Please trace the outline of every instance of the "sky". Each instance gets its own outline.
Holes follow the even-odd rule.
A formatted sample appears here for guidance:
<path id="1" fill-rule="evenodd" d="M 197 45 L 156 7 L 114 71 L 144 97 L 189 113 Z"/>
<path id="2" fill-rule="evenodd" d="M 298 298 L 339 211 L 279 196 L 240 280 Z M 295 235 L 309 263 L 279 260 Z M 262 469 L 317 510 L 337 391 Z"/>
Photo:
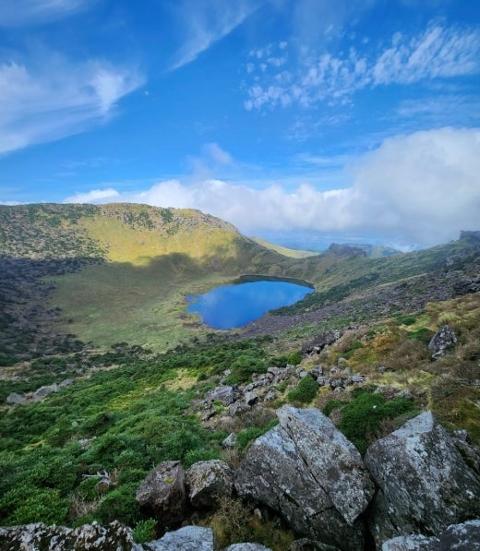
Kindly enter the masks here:
<path id="1" fill-rule="evenodd" d="M 332 241 L 385 243 L 405 249 L 427 246 L 457 238 L 460 229 L 480 229 L 480 3 L 467 0 L 144 0 L 0 0 L 0 203 L 55 202 L 140 202 L 158 206 L 199 208 L 234 223 L 243 232 L 298 246 Z"/>

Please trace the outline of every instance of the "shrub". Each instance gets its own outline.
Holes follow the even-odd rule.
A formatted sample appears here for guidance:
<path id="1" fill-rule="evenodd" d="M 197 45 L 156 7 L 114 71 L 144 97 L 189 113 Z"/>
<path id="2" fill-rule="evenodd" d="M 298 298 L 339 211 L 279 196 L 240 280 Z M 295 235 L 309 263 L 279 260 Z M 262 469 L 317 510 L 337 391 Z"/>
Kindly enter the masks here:
<path id="1" fill-rule="evenodd" d="M 417 322 L 416 321 L 416 317 L 413 315 L 397 315 L 397 320 L 399 324 L 408 326 L 412 325 Z"/>
<path id="2" fill-rule="evenodd" d="M 337 399 L 330 399 L 325 405 L 322 410 L 325 415 L 328 416 L 336 409 L 340 408 L 345 405 L 345 402 Z"/>
<path id="3" fill-rule="evenodd" d="M 241 355 L 230 365 L 231 373 L 227 380 L 228 383 L 233 384 L 237 384 L 249 381 L 253 373 L 265 373 L 267 368 L 266 362 L 264 359 L 252 354 L 245 353 Z"/>
<path id="4" fill-rule="evenodd" d="M 387 401 L 385 397 L 380 394 L 370 391 L 360 390 L 354 394 L 354 399 L 342 408 L 342 418 L 339 427 L 342 432 L 355 444 L 361 453 L 365 452 L 370 442 L 378 436 L 383 421 L 387 419 L 394 419 L 405 414 L 414 412 L 415 408 L 412 400 L 404 398 L 397 398 Z"/>
<path id="5" fill-rule="evenodd" d="M 288 397 L 289 401 L 293 402 L 302 403 L 307 403 L 313 400 L 317 393 L 319 385 L 312 377 L 307 376 L 300 380 L 297 386 L 288 393 Z"/>
<path id="6" fill-rule="evenodd" d="M 156 523 L 155 519 L 148 519 L 137 522 L 133 530 L 133 537 L 136 543 L 142 544 L 154 539 L 156 534 Z"/>

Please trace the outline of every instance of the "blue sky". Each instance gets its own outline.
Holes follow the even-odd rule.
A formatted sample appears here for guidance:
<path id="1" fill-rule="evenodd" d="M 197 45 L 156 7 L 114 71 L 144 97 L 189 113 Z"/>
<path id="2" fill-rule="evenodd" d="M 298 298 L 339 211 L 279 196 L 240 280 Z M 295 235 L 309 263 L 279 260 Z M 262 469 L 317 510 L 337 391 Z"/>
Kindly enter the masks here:
<path id="1" fill-rule="evenodd" d="M 279 235 L 291 232 L 340 236 L 344 239 L 380 240 L 403 246 L 430 244 L 455 237 L 461 227 L 475 228 L 480 217 L 480 4 L 469 0 L 141 0 L 0 0 L 0 202 L 81 201 L 138 201 L 157 205 L 201 208 L 228 219 L 248 233 Z"/>

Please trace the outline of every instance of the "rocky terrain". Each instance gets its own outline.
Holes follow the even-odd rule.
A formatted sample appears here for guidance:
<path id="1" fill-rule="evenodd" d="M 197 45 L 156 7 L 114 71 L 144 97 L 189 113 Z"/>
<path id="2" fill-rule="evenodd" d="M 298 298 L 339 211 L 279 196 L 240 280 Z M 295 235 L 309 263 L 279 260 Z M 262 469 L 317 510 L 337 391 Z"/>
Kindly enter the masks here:
<path id="1" fill-rule="evenodd" d="M 480 235 L 465 231 L 457 241 L 427 250 L 373 259 L 356 247 L 335 245 L 323 254 L 304 258 L 284 257 L 241 236 L 228 224 L 198 212 L 120 205 L 98 207 L 46 205 L 0 208 L 0 471 L 0 549 L 28 551 L 130 551 L 210 550 L 221 551 L 414 551 L 480 548 Z M 304 301 L 267 315 L 238 332 L 212 332 L 184 314 L 184 295 L 247 274 L 301 278 L 316 288 Z"/>
<path id="2" fill-rule="evenodd" d="M 369 447 L 363 459 L 354 445 L 337 429 L 330 419 L 315 409 L 301 409 L 285 406 L 277 411 L 279 424 L 254 441 L 240 465 L 235 470 L 219 459 L 194 463 L 186 472 L 178 461 L 163 462 L 150 472 L 137 490 L 136 498 L 141 507 L 149 511 L 158 524 L 165 528 L 187 522 L 183 528 L 167 532 L 160 539 L 140 544 L 135 543 L 130 529 L 114 522 L 104 527 L 94 524 L 73 529 L 36 524 L 0 529 L 0 543 L 5 551 L 53 549 L 60 551 L 74 549 L 169 551 L 180 550 L 217 550 L 211 528 L 187 524 L 198 511 L 215 509 L 220 499 L 237 494 L 256 503 L 260 516 L 276 512 L 304 539 L 295 540 L 290 546 L 290 550 L 311 549 L 351 551 L 376 548 L 386 550 L 475 549 L 480 543 L 480 452 L 470 445 L 466 433 L 448 433 L 427 410 Z M 246 543 L 226 547 L 240 551 L 268 549 L 261 545 Z"/>

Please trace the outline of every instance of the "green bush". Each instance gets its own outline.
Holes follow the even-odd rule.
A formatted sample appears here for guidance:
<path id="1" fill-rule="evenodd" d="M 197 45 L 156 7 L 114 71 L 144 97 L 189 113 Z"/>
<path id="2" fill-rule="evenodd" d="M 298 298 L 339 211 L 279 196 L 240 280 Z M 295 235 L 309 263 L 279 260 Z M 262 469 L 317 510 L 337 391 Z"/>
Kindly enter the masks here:
<path id="1" fill-rule="evenodd" d="M 339 428 L 345 435 L 349 439 L 355 444 L 361 453 L 365 452 L 370 442 L 377 436 L 383 421 L 389 419 L 394 419 L 398 417 L 416 411 L 412 400 L 404 398 L 397 398 L 387 401 L 383 395 L 365 390 L 361 390 L 354 393 L 354 399 L 342 408 L 342 417 Z"/>
<path id="2" fill-rule="evenodd" d="M 423 327 L 409 333 L 408 336 L 409 339 L 420 342 L 426 344 L 429 342 L 433 335 L 433 332 L 427 328 Z"/>
<path id="3" fill-rule="evenodd" d="M 416 321 L 416 317 L 413 315 L 397 315 L 397 320 L 399 324 L 408 326 L 412 325 L 417 322 Z"/>
<path id="4" fill-rule="evenodd" d="M 313 400 L 317 393 L 319 385 L 311 376 L 307 376 L 300 380 L 297 386 L 288 393 L 288 400 L 295 403 L 307 403 Z"/>
<path id="5" fill-rule="evenodd" d="M 325 415 L 328 416 L 335 410 L 340 408 L 345 405 L 345 402 L 337 399 L 330 399 L 325 405 L 322 410 Z"/>
<path id="6" fill-rule="evenodd" d="M 136 543 L 141 544 L 145 543 L 154 539 L 156 535 L 156 519 L 147 519 L 137 522 L 133 530 L 133 537 Z"/>
<path id="7" fill-rule="evenodd" d="M 241 355 L 230 365 L 231 373 L 227 380 L 228 384 L 237 384 L 249 381 L 253 373 L 265 373 L 267 368 L 266 360 L 250 353 L 241 354 Z"/>
<path id="8" fill-rule="evenodd" d="M 43 522 L 47 524 L 63 524 L 66 520 L 68 509 L 67 501 L 61 497 L 59 491 L 54 489 L 41 489 L 26 485 L 22 485 L 4 496 L 0 503 L 0 509 L 10 510 L 1 524 L 12 525 L 26 524 L 36 522 Z"/>

